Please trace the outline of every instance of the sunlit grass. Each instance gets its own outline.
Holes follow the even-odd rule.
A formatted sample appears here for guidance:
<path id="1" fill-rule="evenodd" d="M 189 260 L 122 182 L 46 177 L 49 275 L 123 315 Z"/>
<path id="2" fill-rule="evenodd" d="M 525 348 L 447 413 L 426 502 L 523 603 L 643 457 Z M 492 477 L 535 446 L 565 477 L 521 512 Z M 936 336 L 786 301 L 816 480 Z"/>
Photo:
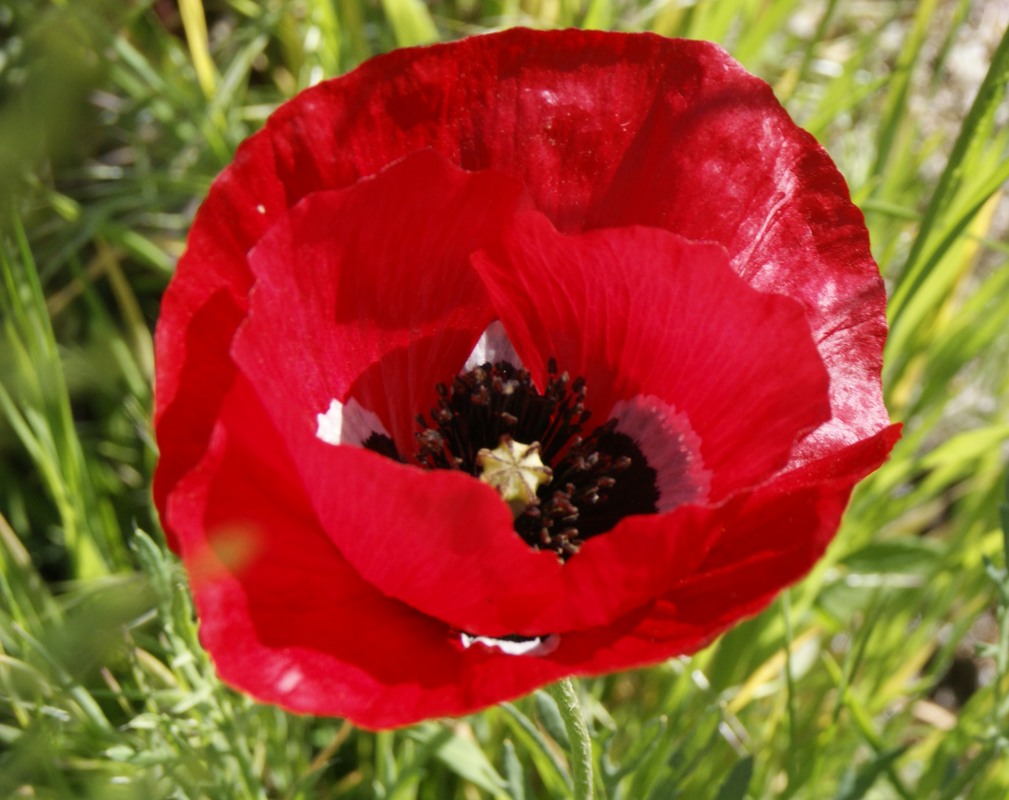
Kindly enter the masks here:
<path id="1" fill-rule="evenodd" d="M 769 609 L 691 659 L 583 683 L 597 747 L 599 791 L 611 798 L 1006 798 L 1009 794 L 1005 730 L 1009 727 L 1009 595 L 1002 524 L 1009 420 L 1009 280 L 1005 186 L 1009 171 L 1007 16 L 996 1 L 950 0 L 856 2 L 780 0 L 701 0 L 695 3 L 550 0 L 361 0 L 120 2 L 12 0 L 0 14 L 0 796 L 75 798 L 563 798 L 569 781 L 556 707 L 545 693 L 468 718 L 378 735 L 257 705 L 220 685 L 200 645 L 183 574 L 163 545 L 147 490 L 155 454 L 150 431 L 153 322 L 195 207 L 237 146 L 283 99 L 380 51 L 514 25 L 606 27 L 714 39 L 771 84 L 793 115 L 819 138 L 840 166 L 864 212 L 892 300 L 885 380 L 889 407 L 907 427 L 890 463 L 858 489 L 840 535 L 822 565 Z"/>

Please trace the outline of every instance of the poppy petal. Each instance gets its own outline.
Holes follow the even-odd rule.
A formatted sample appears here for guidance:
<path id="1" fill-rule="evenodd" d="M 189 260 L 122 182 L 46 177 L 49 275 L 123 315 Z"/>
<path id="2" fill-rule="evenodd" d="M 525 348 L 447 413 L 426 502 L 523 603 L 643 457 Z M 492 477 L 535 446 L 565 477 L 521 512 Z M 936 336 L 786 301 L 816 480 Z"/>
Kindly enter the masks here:
<path id="1" fill-rule="evenodd" d="M 515 348 L 535 378 L 543 379 L 546 359 L 554 357 L 561 368 L 586 379 L 589 394 L 586 402 L 599 425 L 610 417 L 615 403 L 652 395 L 684 414 L 699 441 L 704 467 L 711 472 L 711 497 L 716 501 L 775 472 L 787 462 L 796 439 L 829 418 L 827 374 L 809 332 L 803 307 L 788 297 L 754 291 L 729 268 L 724 251 L 718 245 L 690 242 L 663 230 L 634 227 L 601 230 L 570 237 L 557 232 L 546 218 L 534 211 L 518 214 L 502 245 L 477 254 L 473 259 Z"/>
<path id="2" fill-rule="evenodd" d="M 586 670 L 579 674 L 595 674 L 654 663 L 663 659 L 696 651 L 734 624 L 763 610 L 784 588 L 803 577 L 822 554 L 833 537 L 854 484 L 880 465 L 886 458 L 901 430 L 896 424 L 834 456 L 804 465 L 800 472 L 789 473 L 723 507 L 719 520 L 712 520 L 726 535 L 689 578 L 654 602 L 617 621 L 606 630 L 586 630 L 563 637 L 553 658 L 573 660 Z"/>
<path id="3" fill-rule="evenodd" d="M 466 170 L 497 170 L 518 178 L 530 192 L 535 205 L 565 230 L 584 229 L 594 205 L 601 199 L 639 129 L 672 86 L 680 87 L 679 103 L 695 101 L 697 95 L 730 86 L 743 71 L 722 49 L 708 42 L 664 39 L 653 35 L 626 35 L 586 31 L 534 31 L 518 28 L 487 36 L 475 36 L 447 45 L 400 50 L 372 60 L 338 80 L 319 83 L 279 109 L 267 122 L 267 133 L 274 145 L 277 172 L 288 192 L 290 205 L 310 192 L 350 184 L 416 149 L 433 148 Z"/>
<path id="4" fill-rule="evenodd" d="M 687 505 L 664 517 L 652 516 L 626 520 L 610 533 L 588 541 L 576 557 L 563 564 L 552 551 L 534 551 L 514 532 L 510 509 L 490 487 L 461 472 L 445 470 L 426 472 L 358 448 L 320 444 L 295 456 L 317 519 L 343 555 L 362 577 L 384 593 L 469 635 L 497 637 L 510 635 L 539 636 L 604 625 L 668 590 L 701 561 L 715 541 L 706 522 L 711 510 Z"/>
<path id="5" fill-rule="evenodd" d="M 657 102 L 626 152 L 605 198 L 593 210 L 592 225 L 646 225 L 666 228 L 689 238 L 718 242 L 727 249 L 734 269 L 759 291 L 786 292 L 805 306 L 813 334 L 831 377 L 832 418 L 799 448 L 796 464 L 834 445 L 842 446 L 877 432 L 888 423 L 879 381 L 885 332 L 883 283 L 870 251 L 863 215 L 852 202 L 841 174 L 817 142 L 793 123 L 765 83 L 735 68 L 731 85 L 705 92 L 690 103 Z"/>
<path id="6" fill-rule="evenodd" d="M 234 360 L 259 390 L 279 427 L 296 442 L 316 434 L 318 414 L 325 413 L 334 399 L 343 403 L 350 397 L 379 418 L 403 455 L 411 455 L 415 448 L 416 416 L 436 400 L 435 384 L 452 380 L 493 316 L 485 292 L 468 263 L 469 252 L 492 235 L 514 211 L 520 190 L 511 180 L 492 173 L 466 174 L 431 151 L 422 151 L 389 167 L 377 176 L 343 190 L 316 193 L 304 199 L 275 225 L 248 257 L 256 279 L 247 319 L 231 347 Z"/>
<path id="7" fill-rule="evenodd" d="M 505 697 L 516 697 L 565 674 L 566 666 L 532 656 L 519 659 L 485 647 L 463 648 L 458 634 L 442 623 L 389 598 L 361 579 L 319 528 L 282 441 L 249 385 L 239 376 L 224 401 L 219 421 L 204 459 L 178 486 L 169 499 L 201 622 L 200 637 L 223 680 L 259 698 L 295 711 L 344 716 L 371 729 L 403 725 L 435 715 L 467 713 Z"/>
<path id="8" fill-rule="evenodd" d="M 159 438 L 175 446 L 162 448 L 152 491 L 160 509 L 172 485 L 202 457 L 220 403 L 234 375 L 227 348 L 246 311 L 245 299 L 252 282 L 244 256 L 270 225 L 270 220 L 284 207 L 283 189 L 272 167 L 272 149 L 266 137 L 254 136 L 240 146 L 231 165 L 216 178 L 190 232 L 186 250 L 163 297 L 154 339 L 157 370 L 154 419 Z M 171 523 L 164 524 L 170 543 L 173 538 Z"/>
<path id="9" fill-rule="evenodd" d="M 228 394 L 210 447 L 200 466 L 183 480 L 171 499 L 201 621 L 200 635 L 224 680 L 258 698 L 296 711 L 343 716 L 372 729 L 402 725 L 437 714 L 462 714 L 523 693 L 564 675 L 597 673 L 646 664 L 697 648 L 740 617 L 758 611 L 780 587 L 776 565 L 754 563 L 755 579 L 741 583 L 731 575 L 709 594 L 705 581 L 693 582 L 603 628 L 591 628 L 558 636 L 544 655 L 510 655 L 486 637 L 467 646 L 449 627 L 381 594 L 358 576 L 317 526 L 280 438 L 246 381 L 239 379 Z M 725 519 L 734 514 L 742 540 L 771 528 L 780 536 L 778 503 L 789 503 L 792 522 L 822 531 L 821 545 L 830 537 L 831 516 L 820 517 L 827 505 L 841 511 L 855 464 L 863 471 L 868 449 L 880 458 L 894 438 L 892 430 L 840 464 L 820 468 L 820 476 L 834 481 L 754 499 L 746 511 L 725 509 Z M 818 553 L 811 547 L 801 556 L 790 550 L 777 555 L 797 578 Z"/>

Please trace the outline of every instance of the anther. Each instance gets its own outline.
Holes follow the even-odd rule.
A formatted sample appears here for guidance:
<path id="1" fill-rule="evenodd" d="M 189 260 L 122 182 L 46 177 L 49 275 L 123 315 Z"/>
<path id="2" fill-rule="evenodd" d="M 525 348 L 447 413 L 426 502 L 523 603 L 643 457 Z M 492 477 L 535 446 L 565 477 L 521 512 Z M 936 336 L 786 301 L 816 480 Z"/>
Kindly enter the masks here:
<path id="1" fill-rule="evenodd" d="M 542 391 L 535 386 L 529 372 L 505 362 L 486 363 L 455 377 L 450 384 L 436 383 L 437 402 L 428 417 L 418 416 L 416 463 L 428 469 L 461 469 L 494 487 L 513 512 L 515 530 L 533 548 L 552 550 L 562 561 L 572 556 L 586 539 L 606 532 L 629 514 L 654 512 L 657 494 L 654 471 L 646 464 L 636 443 L 616 431 L 616 420 L 610 420 L 586 434 L 583 429 L 592 412 L 584 406 L 588 388 L 583 377 L 573 379 L 550 357 Z"/>

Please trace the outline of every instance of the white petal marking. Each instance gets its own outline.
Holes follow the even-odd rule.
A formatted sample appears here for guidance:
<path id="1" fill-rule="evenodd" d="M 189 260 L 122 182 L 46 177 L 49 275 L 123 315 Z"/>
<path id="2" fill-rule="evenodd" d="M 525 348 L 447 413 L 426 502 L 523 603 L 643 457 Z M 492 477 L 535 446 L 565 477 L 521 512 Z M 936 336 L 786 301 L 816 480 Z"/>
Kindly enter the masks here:
<path id="1" fill-rule="evenodd" d="M 486 363 L 494 364 L 503 361 L 507 362 L 518 368 L 522 366 L 521 362 L 500 321 L 496 320 L 488 325 L 466 360 L 462 372 L 467 372 Z"/>
<path id="2" fill-rule="evenodd" d="M 389 436 L 378 416 L 361 405 L 352 397 L 345 405 L 336 399 L 332 399 L 326 412 L 317 414 L 317 438 L 329 444 L 361 446 L 374 433 Z"/>
<path id="3" fill-rule="evenodd" d="M 337 445 L 341 443 L 342 426 L 343 404 L 334 399 L 325 413 L 316 414 L 317 426 L 316 437 L 329 444 Z"/>
<path id="4" fill-rule="evenodd" d="M 709 494 L 711 474 L 704 466 L 700 454 L 700 439 L 693 430 L 686 415 L 655 396 L 638 395 L 628 400 L 622 400 L 615 404 L 611 417 L 618 420 L 616 430 L 634 440 L 650 466 L 656 471 L 659 496 L 657 511 L 665 512 L 685 503 L 705 500 Z"/>
<path id="5" fill-rule="evenodd" d="M 534 637 L 524 641 L 515 641 L 482 636 L 475 636 L 465 633 L 461 633 L 460 638 L 463 647 L 467 649 L 477 643 L 490 647 L 496 648 L 508 655 L 528 655 L 539 656 L 546 655 L 558 648 L 560 637 L 552 634 L 540 637 Z"/>

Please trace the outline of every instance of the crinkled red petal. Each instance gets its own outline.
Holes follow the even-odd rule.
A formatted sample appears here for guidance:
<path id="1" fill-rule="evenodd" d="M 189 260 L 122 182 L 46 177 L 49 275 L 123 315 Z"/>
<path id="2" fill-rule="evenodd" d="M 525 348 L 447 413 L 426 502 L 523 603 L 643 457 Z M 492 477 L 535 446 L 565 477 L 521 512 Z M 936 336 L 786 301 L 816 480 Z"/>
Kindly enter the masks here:
<path id="1" fill-rule="evenodd" d="M 437 382 L 451 382 L 493 315 L 485 290 L 469 264 L 469 253 L 498 232 L 515 211 L 520 189 L 511 179 L 492 173 L 465 174 L 432 151 L 422 151 L 347 189 L 311 194 L 278 222 L 248 258 L 257 281 L 246 320 L 234 342 L 231 355 L 259 391 L 280 430 L 294 450 L 315 438 L 317 414 L 325 412 L 333 399 L 345 403 L 350 396 L 379 417 L 405 458 L 415 451 L 416 416 L 435 404 Z"/>
<path id="2" fill-rule="evenodd" d="M 643 611 L 617 647 L 620 659 L 654 661 L 670 653 L 665 647 L 676 642 L 687 653 L 711 640 L 733 624 L 764 609 L 781 590 L 803 577 L 823 554 L 835 534 L 854 485 L 884 462 L 900 434 L 900 425 L 891 425 L 869 438 L 783 475 L 733 504 L 736 515 L 724 519 L 725 526 L 719 544 L 715 546 L 693 576 Z"/>
<path id="3" fill-rule="evenodd" d="M 627 519 L 611 533 L 590 541 L 577 556 L 562 564 L 551 551 L 534 551 L 513 531 L 511 512 L 492 489 L 464 473 L 442 470 L 428 472 L 399 464 L 358 448 L 319 445 L 295 457 L 316 515 L 338 549 L 363 578 L 383 592 L 466 633 L 495 637 L 510 635 L 536 636 L 602 626 L 655 598 L 691 574 L 717 540 L 716 509 L 685 506 L 668 514 Z"/>
<path id="4" fill-rule="evenodd" d="M 696 649 L 743 616 L 757 612 L 785 583 L 801 577 L 829 540 L 853 483 L 883 458 L 896 434 L 890 430 L 843 454 L 842 458 L 809 470 L 801 480 L 819 480 L 794 492 L 790 477 L 780 480 L 778 487 L 726 508 L 718 522 L 737 543 L 782 537 L 780 519 L 787 518 L 792 526 L 791 545 L 749 560 L 741 572 L 726 571 L 713 553 L 708 577 L 684 582 L 661 599 L 627 614 L 612 625 L 561 635 L 554 651 L 542 656 L 510 656 L 483 645 L 462 649 L 456 630 L 384 595 L 359 577 L 320 529 L 283 442 L 250 386 L 240 377 L 228 394 L 208 452 L 172 495 L 171 505 L 201 620 L 200 635 L 224 680 L 256 697 L 300 712 L 340 715 L 368 728 L 394 727 L 432 716 L 463 714 L 518 695 L 568 674 L 592 674 L 646 664 Z"/>
<path id="5" fill-rule="evenodd" d="M 603 200 L 593 207 L 589 225 L 647 225 L 665 228 L 691 239 L 719 242 L 726 248 L 736 271 L 758 290 L 786 294 L 804 304 L 815 340 L 831 376 L 832 420 L 810 435 L 796 452 L 795 465 L 875 433 L 889 422 L 880 387 L 882 344 L 886 335 L 884 285 L 871 254 L 863 215 L 851 201 L 843 177 L 813 137 L 795 126 L 765 83 L 728 64 L 729 82 L 697 93 L 672 81 L 663 86 L 646 122 L 637 131 Z"/>
<path id="6" fill-rule="evenodd" d="M 246 297 L 253 281 L 244 257 L 285 206 L 283 189 L 272 166 L 272 149 L 267 136 L 252 136 L 239 147 L 233 162 L 216 178 L 189 234 L 186 251 L 162 299 L 155 339 L 156 375 L 154 421 L 161 452 L 154 478 L 153 495 L 159 510 L 165 508 L 168 493 L 181 476 L 199 461 L 209 439 L 218 406 L 232 380 L 234 370 L 227 350 L 246 309 Z M 163 515 L 163 524 L 170 544 L 175 544 L 171 521 Z"/>
<path id="7" fill-rule="evenodd" d="M 464 649 L 452 628 L 382 594 L 358 575 L 320 529 L 278 433 L 250 387 L 239 376 L 227 396 L 209 448 L 199 466 L 190 472 L 172 495 L 170 503 L 200 617 L 200 636 L 223 680 L 263 700 L 305 713 L 340 715 L 368 728 L 394 727 L 436 715 L 461 714 L 527 692 L 566 673 L 565 664 L 525 657 L 518 669 L 512 657 L 480 647 Z"/>
<path id="8" fill-rule="evenodd" d="M 594 414 L 589 426 L 605 423 L 615 401 L 654 395 L 686 415 L 699 440 L 704 465 L 712 474 L 711 499 L 715 501 L 767 478 L 786 464 L 796 439 L 829 418 L 828 377 L 810 334 L 802 305 L 786 297 L 754 291 L 730 269 L 722 247 L 688 241 L 665 231 L 634 226 L 571 236 L 560 235 L 541 214 L 531 212 L 518 215 L 503 244 L 475 256 L 475 265 L 485 281 L 496 310 L 522 361 L 542 381 L 547 357 L 556 357 L 559 368 L 586 378 L 588 393 L 586 405 Z"/>

